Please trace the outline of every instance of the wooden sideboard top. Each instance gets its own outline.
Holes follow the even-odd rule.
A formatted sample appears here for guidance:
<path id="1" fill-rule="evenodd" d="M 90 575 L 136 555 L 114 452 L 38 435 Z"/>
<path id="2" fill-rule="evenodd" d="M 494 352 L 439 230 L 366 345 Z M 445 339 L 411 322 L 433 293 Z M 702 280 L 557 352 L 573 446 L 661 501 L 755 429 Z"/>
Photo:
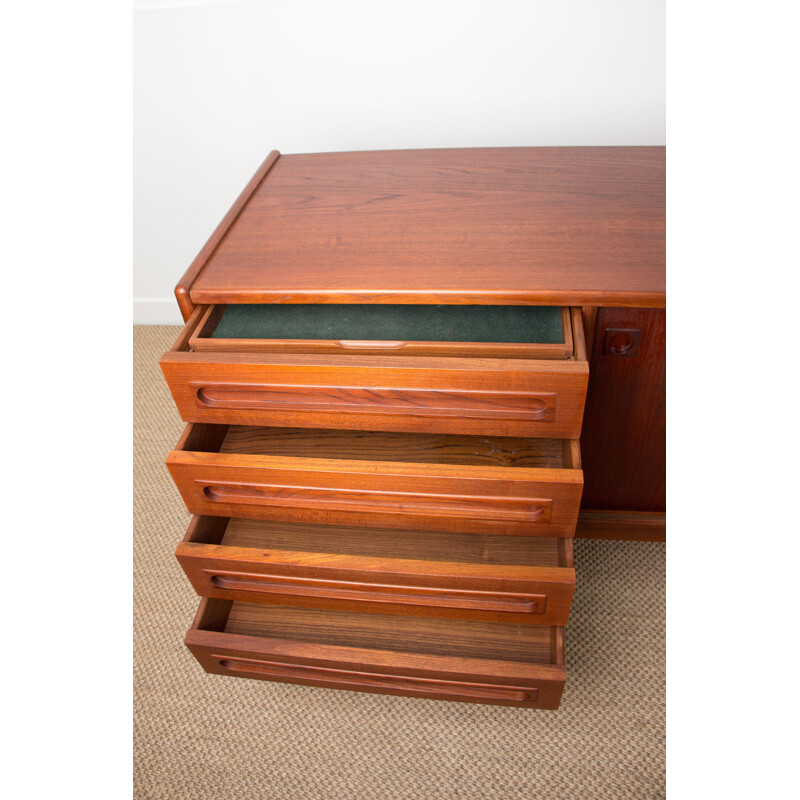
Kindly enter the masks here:
<path id="1" fill-rule="evenodd" d="M 270 154 L 179 283 L 176 293 L 184 313 L 197 303 L 331 302 L 438 303 L 506 303 L 660 307 L 665 305 L 665 147 L 544 147 L 353 152 L 293 155 Z"/>

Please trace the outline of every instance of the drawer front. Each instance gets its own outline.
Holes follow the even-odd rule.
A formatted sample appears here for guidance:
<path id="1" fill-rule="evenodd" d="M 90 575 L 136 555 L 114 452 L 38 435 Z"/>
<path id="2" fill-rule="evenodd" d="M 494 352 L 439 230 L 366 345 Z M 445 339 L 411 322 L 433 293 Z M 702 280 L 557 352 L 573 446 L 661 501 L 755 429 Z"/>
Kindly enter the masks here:
<path id="1" fill-rule="evenodd" d="M 558 438 L 579 438 L 589 370 L 585 361 L 534 361 L 515 359 L 440 358 L 214 353 L 172 351 L 163 356 L 160 364 L 182 418 L 187 422 L 340 428 L 364 430 L 409 431 Z"/>
<path id="2" fill-rule="evenodd" d="M 502 565 L 360 556 L 337 553 L 304 552 L 229 546 L 191 541 L 195 529 L 210 518 L 195 517 L 184 540 L 176 549 L 176 556 L 196 591 L 201 596 L 239 601 L 388 614 L 397 614 L 540 625 L 566 625 L 569 614 L 575 581 L 574 569 L 569 567 Z"/>
<path id="3" fill-rule="evenodd" d="M 436 657 L 398 652 L 302 643 L 277 639 L 268 640 L 216 632 L 190 630 L 185 642 L 207 673 L 330 688 L 431 699 L 521 707 L 555 709 L 559 705 L 565 680 L 564 667 L 450 657 Z"/>
<path id="4" fill-rule="evenodd" d="M 339 459 L 290 458 L 191 452 L 173 450 L 166 462 L 188 509 L 192 514 L 316 523 L 410 529 L 573 537 L 583 483 L 581 470 L 465 466 L 356 461 Z"/>

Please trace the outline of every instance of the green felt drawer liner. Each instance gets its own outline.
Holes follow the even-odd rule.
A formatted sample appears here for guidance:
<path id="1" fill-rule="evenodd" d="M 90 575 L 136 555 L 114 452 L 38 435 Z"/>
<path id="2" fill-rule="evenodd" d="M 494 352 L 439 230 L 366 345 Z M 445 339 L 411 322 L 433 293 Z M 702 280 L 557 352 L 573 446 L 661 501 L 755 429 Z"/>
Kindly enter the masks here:
<path id="1" fill-rule="evenodd" d="M 212 338 L 401 341 L 479 342 L 560 344 L 565 341 L 560 307 L 477 305 L 418 305 L 304 304 L 229 304 Z"/>

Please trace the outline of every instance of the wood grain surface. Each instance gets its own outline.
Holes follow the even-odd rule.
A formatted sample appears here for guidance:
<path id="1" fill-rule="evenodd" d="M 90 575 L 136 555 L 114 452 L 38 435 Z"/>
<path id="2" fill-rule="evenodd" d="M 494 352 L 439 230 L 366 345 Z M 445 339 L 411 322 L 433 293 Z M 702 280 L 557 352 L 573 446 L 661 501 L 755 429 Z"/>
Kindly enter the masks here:
<path id="1" fill-rule="evenodd" d="M 322 428 L 463 433 L 470 434 L 577 438 L 580 433 L 589 370 L 586 361 L 333 355 L 191 352 L 170 349 L 159 363 L 184 421 Z"/>
<path id="2" fill-rule="evenodd" d="M 234 602 L 225 627 L 226 633 L 269 638 L 279 638 L 314 643 L 380 649 L 422 654 L 494 659 L 534 663 L 551 663 L 551 628 L 393 616 L 389 619 L 367 614 L 294 608 Z"/>
<path id="3" fill-rule="evenodd" d="M 659 512 L 622 512 L 581 510 L 578 519 L 575 536 L 580 538 L 613 539 L 635 541 L 666 541 L 666 514 Z"/>
<path id="4" fill-rule="evenodd" d="M 270 152 L 217 227 L 180 280 L 175 289 L 175 296 L 185 321 L 189 319 L 194 309 L 194 304 L 190 297 L 190 288 L 193 282 L 204 268 L 218 246 L 227 234 L 230 228 L 257 188 L 263 181 L 280 156 L 279 152 L 274 150 Z"/>
<path id="5" fill-rule="evenodd" d="M 401 461 L 409 463 L 454 464 L 514 467 L 561 468 L 565 465 L 564 440 L 529 437 L 502 437 L 443 434 L 355 431 L 351 430 L 236 426 L 230 426 L 219 449 L 220 453 L 260 455 L 274 455 L 311 458 L 337 458 L 374 461 Z"/>
<path id="6" fill-rule="evenodd" d="M 185 642 L 208 673 L 397 695 L 534 708 L 558 708 L 565 683 L 562 628 L 487 625 L 483 623 L 392 617 L 264 606 L 246 606 L 224 600 L 203 598 L 194 621 Z M 485 634 L 488 640 L 482 645 L 479 637 Z"/>
<path id="7" fill-rule="evenodd" d="M 307 552 L 338 553 L 392 559 L 412 559 L 429 561 L 460 562 L 467 564 L 538 566 L 572 566 L 561 551 L 566 540 L 546 537 L 509 537 L 475 534 L 315 525 L 261 520 L 206 518 L 207 523 L 222 523 L 222 529 L 211 536 L 192 537 L 184 541 L 197 541 L 241 548 L 299 550 Z"/>
<path id="8" fill-rule="evenodd" d="M 496 537 L 461 534 L 433 534 L 332 527 L 231 519 L 227 530 L 214 517 L 195 517 L 175 554 L 199 595 L 224 599 L 338 610 L 538 625 L 565 625 L 568 619 L 575 581 L 570 541 L 531 537 Z M 504 553 L 515 563 L 488 563 L 484 550 L 492 550 L 495 562 Z M 491 539 L 513 540 L 502 547 Z"/>
<path id="9" fill-rule="evenodd" d="M 660 147 L 561 147 L 425 150 L 288 155 L 278 159 L 222 233 L 215 232 L 201 268 L 192 272 L 189 293 L 192 303 L 317 302 L 380 303 L 511 303 L 557 305 L 664 306 L 664 229 L 665 149 Z"/>
<path id="10" fill-rule="evenodd" d="M 566 441 L 561 445 L 565 460 L 563 468 L 514 467 L 465 464 L 410 463 L 402 461 L 402 453 L 397 454 L 398 461 L 374 461 L 324 457 L 304 457 L 217 452 L 222 445 L 218 426 L 190 424 L 166 463 L 189 509 L 193 514 L 296 521 L 306 523 L 467 532 L 572 537 L 582 490 L 582 470 L 573 467 L 577 453 L 573 442 Z M 209 443 L 207 449 L 192 449 L 193 443 Z"/>
<path id="11" fill-rule="evenodd" d="M 581 444 L 586 483 L 582 503 L 586 510 L 664 512 L 666 501 L 666 382 L 665 337 L 666 315 L 665 310 L 601 308 L 598 312 L 590 368 L 591 378 L 587 397 Z M 637 332 L 635 349 L 620 353 L 614 352 L 616 337 L 625 337 L 617 331 Z"/>

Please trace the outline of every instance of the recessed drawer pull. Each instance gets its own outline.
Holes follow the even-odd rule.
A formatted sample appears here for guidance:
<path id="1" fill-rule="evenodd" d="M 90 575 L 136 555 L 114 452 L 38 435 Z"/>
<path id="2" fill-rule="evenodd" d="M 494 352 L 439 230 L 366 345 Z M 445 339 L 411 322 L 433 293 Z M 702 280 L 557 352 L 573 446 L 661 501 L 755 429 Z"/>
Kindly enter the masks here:
<path id="1" fill-rule="evenodd" d="M 445 389 L 397 388 L 268 384 L 248 384 L 192 383 L 191 387 L 199 405 L 205 408 L 274 411 L 292 410 L 333 413 L 401 414 L 411 416 L 556 422 L 557 393 L 496 392 L 476 390 L 449 391 Z"/>
<path id="2" fill-rule="evenodd" d="M 552 505 L 552 500 L 482 496 L 468 496 L 382 491 L 377 492 L 361 489 L 297 486 L 273 484 L 238 484 L 219 482 L 210 484 L 198 480 L 205 497 L 213 502 L 234 503 L 301 508 L 322 507 L 331 509 L 382 514 L 401 514 L 408 513 L 477 519 L 490 519 L 521 522 L 545 521 L 545 516 Z"/>
<path id="3" fill-rule="evenodd" d="M 214 585 L 221 589 L 246 591 L 275 594 L 290 594 L 329 599 L 354 600 L 379 603 L 408 604 L 518 613 L 543 613 L 546 605 L 546 595 L 529 595 L 460 589 L 380 584 L 278 575 L 204 570 Z"/>
<path id="4" fill-rule="evenodd" d="M 357 349 L 401 349 L 408 344 L 404 341 L 376 341 L 354 340 L 341 340 L 336 343 L 339 347 Z"/>
<path id="5" fill-rule="evenodd" d="M 220 666 L 231 672 L 248 673 L 272 677 L 281 680 L 306 680 L 324 683 L 404 691 L 434 695 L 458 696 L 490 700 L 501 700 L 522 702 L 537 700 L 538 688 L 508 687 L 476 683 L 466 683 L 434 679 L 361 672 L 231 657 L 214 654 L 212 658 L 217 659 Z"/>

